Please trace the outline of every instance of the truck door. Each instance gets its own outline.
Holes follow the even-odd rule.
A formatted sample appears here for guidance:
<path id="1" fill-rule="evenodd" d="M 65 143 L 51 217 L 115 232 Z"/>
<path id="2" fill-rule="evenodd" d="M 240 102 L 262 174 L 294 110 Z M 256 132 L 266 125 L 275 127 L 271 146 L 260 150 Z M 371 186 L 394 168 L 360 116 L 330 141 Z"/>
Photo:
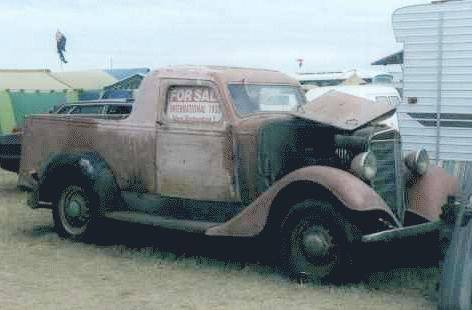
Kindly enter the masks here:
<path id="1" fill-rule="evenodd" d="M 158 113 L 156 152 L 157 160 L 157 185 L 159 194 L 163 196 L 210 201 L 223 201 L 227 202 L 236 201 L 233 159 L 233 142 L 230 127 L 226 121 L 223 102 L 216 86 L 212 82 L 198 81 L 172 80 L 163 80 L 159 88 L 159 101 L 166 103 L 161 105 L 161 109 Z"/>

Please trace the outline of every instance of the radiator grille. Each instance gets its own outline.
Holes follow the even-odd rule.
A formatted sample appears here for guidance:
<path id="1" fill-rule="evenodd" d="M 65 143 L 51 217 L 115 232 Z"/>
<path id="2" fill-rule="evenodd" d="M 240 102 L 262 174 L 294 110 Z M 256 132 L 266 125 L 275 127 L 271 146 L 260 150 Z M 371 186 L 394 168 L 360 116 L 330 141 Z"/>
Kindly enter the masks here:
<path id="1" fill-rule="evenodd" d="M 400 220 L 403 221 L 404 211 L 404 200 L 403 185 L 401 169 L 402 164 L 401 157 L 401 143 L 399 134 L 395 131 L 390 131 L 386 132 L 380 132 L 372 136 L 370 140 L 369 147 L 370 151 L 374 153 L 377 159 L 378 169 L 377 175 L 371 182 L 372 187 L 385 201 Z"/>

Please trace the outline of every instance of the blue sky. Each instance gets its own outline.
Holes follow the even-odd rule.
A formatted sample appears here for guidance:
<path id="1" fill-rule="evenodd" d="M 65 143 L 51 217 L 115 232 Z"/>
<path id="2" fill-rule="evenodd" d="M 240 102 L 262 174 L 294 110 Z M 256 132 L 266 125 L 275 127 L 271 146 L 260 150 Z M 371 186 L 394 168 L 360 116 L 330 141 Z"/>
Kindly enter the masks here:
<path id="1" fill-rule="evenodd" d="M 367 69 L 372 61 L 403 48 L 395 41 L 391 27 L 391 15 L 395 9 L 406 5 L 428 3 L 420 0 L 370 0 L 350 1 L 346 0 L 312 1 L 245 0 L 233 1 L 193 1 L 187 0 L 175 1 L 97 1 L 87 0 L 65 1 L 10 1 L 0 0 L 0 37 L 2 41 L 0 52 L 0 68 L 49 68 L 53 70 L 61 70 L 55 50 L 55 33 L 58 28 L 67 36 L 66 57 L 69 61 L 63 70 L 79 70 L 109 67 L 111 57 L 114 67 L 146 67 L 155 68 L 176 64 L 213 64 L 270 68 L 293 73 L 297 70 L 296 58 L 304 58 L 304 71 L 340 70 L 356 68 Z"/>

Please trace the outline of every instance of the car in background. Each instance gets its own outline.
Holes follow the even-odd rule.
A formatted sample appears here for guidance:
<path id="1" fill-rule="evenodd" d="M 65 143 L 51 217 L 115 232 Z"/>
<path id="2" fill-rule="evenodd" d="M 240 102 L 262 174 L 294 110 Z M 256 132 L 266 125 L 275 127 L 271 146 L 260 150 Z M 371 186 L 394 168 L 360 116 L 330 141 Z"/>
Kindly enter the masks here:
<path id="1" fill-rule="evenodd" d="M 76 114 L 85 115 L 119 115 L 123 116 L 127 115 L 131 112 L 132 108 L 132 100 L 100 100 L 96 101 L 87 101 L 75 103 L 61 105 L 50 111 L 50 113 L 59 114 L 78 115 Z"/>
<path id="2" fill-rule="evenodd" d="M 70 117 L 78 116 L 83 117 L 117 118 L 118 119 L 125 118 L 131 113 L 133 100 L 128 99 L 124 100 L 105 100 L 85 101 L 60 105 L 52 109 L 49 113 L 56 114 L 66 115 Z M 22 134 L 21 128 L 17 128 L 10 134 L 0 136 L 0 167 L 5 170 L 18 173 L 21 154 Z"/>
<path id="3" fill-rule="evenodd" d="M 306 97 L 309 102 L 328 92 L 332 90 L 345 93 L 351 95 L 360 97 L 368 99 L 375 102 L 386 103 L 397 106 L 401 103 L 401 99 L 399 94 L 397 90 L 391 86 L 379 85 L 367 84 L 369 85 L 344 85 L 336 86 L 318 87 L 309 89 L 306 93 Z"/>

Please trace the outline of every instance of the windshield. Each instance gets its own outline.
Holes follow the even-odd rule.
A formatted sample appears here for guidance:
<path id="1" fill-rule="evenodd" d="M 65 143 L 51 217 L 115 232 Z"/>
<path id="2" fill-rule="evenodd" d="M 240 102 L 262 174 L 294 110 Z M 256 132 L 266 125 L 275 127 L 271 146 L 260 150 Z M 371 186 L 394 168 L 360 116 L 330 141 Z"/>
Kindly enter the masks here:
<path id="1" fill-rule="evenodd" d="M 239 115 L 243 116 L 259 112 L 280 112 L 297 110 L 297 108 L 305 103 L 303 95 L 298 87 L 291 86 L 275 85 L 237 84 L 230 84 L 228 87 L 236 109 Z"/>

